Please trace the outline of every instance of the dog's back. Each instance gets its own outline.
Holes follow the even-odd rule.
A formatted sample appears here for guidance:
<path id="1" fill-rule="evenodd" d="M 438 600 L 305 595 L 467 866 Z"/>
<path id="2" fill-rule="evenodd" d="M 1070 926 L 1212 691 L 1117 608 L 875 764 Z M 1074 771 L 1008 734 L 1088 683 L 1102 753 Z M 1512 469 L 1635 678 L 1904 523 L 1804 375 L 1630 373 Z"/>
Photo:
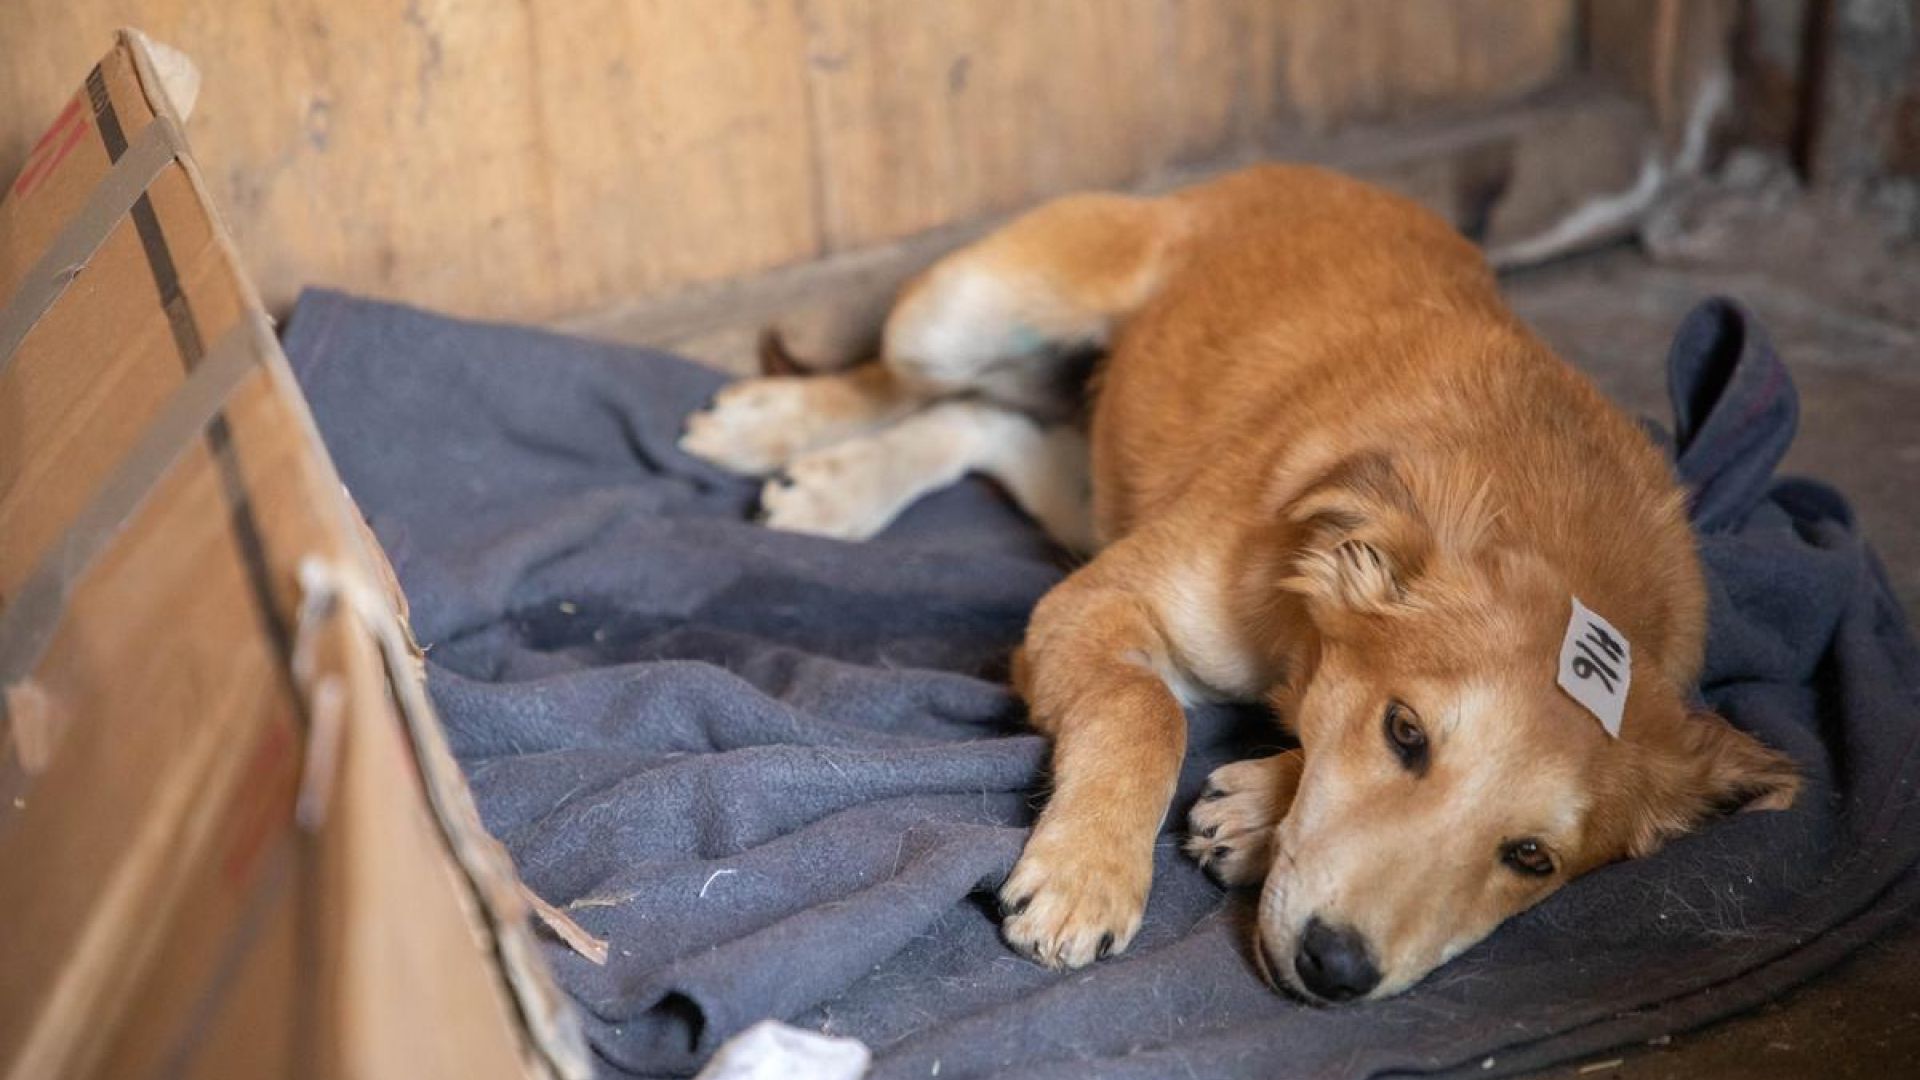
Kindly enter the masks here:
<path id="1" fill-rule="evenodd" d="M 1093 485 L 1099 534 L 1110 541 L 1184 502 L 1205 518 L 1274 516 L 1287 498 L 1334 462 L 1366 449 L 1389 451 L 1428 484 L 1481 486 L 1510 529 L 1561 566 L 1582 593 L 1608 605 L 1680 682 L 1691 679 L 1699 661 L 1703 592 L 1680 498 L 1665 461 L 1650 441 L 1508 312 L 1481 254 L 1442 220 L 1409 200 L 1321 168 L 1264 165 L 1187 190 L 1165 201 L 1155 288 L 1118 329 L 1093 395 Z"/>
<path id="2" fill-rule="evenodd" d="M 1098 385 L 1095 448 L 1102 531 L 1115 538 L 1194 482 L 1202 470 L 1255 437 L 1264 445 L 1276 434 L 1298 438 L 1323 403 L 1346 415 L 1375 405 L 1397 344 L 1417 340 L 1437 322 L 1460 321 L 1491 327 L 1505 323 L 1494 281 L 1479 253 L 1441 220 L 1404 198 L 1322 168 L 1272 165 L 1237 172 L 1163 200 L 1160 228 L 1169 236 L 1153 274 L 1158 287 L 1120 327 Z"/>

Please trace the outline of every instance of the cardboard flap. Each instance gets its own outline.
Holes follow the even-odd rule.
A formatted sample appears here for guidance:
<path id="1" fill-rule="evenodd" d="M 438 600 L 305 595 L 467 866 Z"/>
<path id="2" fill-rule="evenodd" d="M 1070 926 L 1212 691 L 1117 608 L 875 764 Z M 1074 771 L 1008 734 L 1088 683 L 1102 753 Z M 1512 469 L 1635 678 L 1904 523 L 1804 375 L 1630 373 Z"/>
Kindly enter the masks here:
<path id="1" fill-rule="evenodd" d="M 0 1076 L 287 1075 L 586 1077 L 590 1060 L 569 1002 L 550 979 L 512 862 L 482 826 L 425 691 L 422 660 L 405 627 L 405 598 L 341 485 L 179 130 L 198 92 L 198 71 L 181 55 L 126 30 L 44 135 L 0 204 L 0 692 L 0 899 L 10 916 L 0 923 Z"/>

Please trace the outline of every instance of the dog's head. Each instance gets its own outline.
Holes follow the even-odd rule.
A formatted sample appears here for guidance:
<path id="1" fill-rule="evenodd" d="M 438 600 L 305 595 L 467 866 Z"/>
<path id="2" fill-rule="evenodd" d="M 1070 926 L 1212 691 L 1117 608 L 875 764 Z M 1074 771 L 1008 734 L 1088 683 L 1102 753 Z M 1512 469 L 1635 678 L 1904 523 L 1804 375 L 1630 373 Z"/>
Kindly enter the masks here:
<path id="1" fill-rule="evenodd" d="M 1305 763 L 1296 798 L 1274 837 L 1275 860 L 1259 904 L 1259 952 L 1269 979 L 1316 1000 L 1334 1001 L 1396 994 L 1587 869 L 1618 859 L 1644 855 L 1718 811 L 1786 807 L 1798 790 L 1792 763 L 1711 714 L 1691 710 L 1660 656 L 1697 649 L 1698 630 L 1678 645 L 1661 622 L 1700 615 L 1675 610 L 1660 581 L 1615 598 L 1621 631 L 1643 630 L 1618 738 L 1558 686 L 1557 675 L 1570 609 L 1570 588 L 1560 572 L 1504 528 L 1482 489 L 1401 469 L 1380 456 L 1346 462 L 1295 500 L 1288 512 L 1296 543 L 1285 589 L 1303 602 L 1317 640 L 1276 705 L 1301 739 Z"/>

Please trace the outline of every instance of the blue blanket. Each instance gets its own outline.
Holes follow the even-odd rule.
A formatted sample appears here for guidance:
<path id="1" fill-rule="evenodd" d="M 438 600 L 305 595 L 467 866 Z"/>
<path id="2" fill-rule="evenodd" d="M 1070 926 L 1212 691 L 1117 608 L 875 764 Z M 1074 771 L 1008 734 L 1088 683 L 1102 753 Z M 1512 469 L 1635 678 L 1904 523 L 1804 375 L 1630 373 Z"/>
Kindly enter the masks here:
<path id="1" fill-rule="evenodd" d="M 552 942 L 549 957 L 579 1005 L 607 1075 L 687 1076 L 728 1036 L 767 1016 L 868 1042 L 880 1077 L 1359 1077 L 1391 1072 L 1497 1075 L 1691 1027 L 1756 1004 L 1823 969 L 1898 918 L 1920 895 L 1916 741 L 1920 729 L 1920 656 L 1876 562 L 1831 488 L 1771 476 L 1795 429 L 1795 390 L 1758 327 L 1733 304 L 1709 301 L 1685 321 L 1671 354 L 1676 469 L 1690 487 L 1713 599 L 1704 696 L 1736 723 L 1795 756 L 1811 780 L 1794 810 L 1730 817 L 1648 859 L 1594 871 L 1399 998 L 1355 1007 L 1309 1009 L 1266 990 L 1246 956 L 1251 897 L 1218 890 L 1162 836 L 1144 930 L 1126 955 L 1074 974 L 1048 973 L 1000 943 L 991 891 L 1013 864 L 1031 822 L 1045 751 L 1004 682 L 1031 605 L 1064 573 L 1064 559 L 987 483 L 971 480 L 921 503 L 876 541 L 859 545 L 774 533 L 751 524 L 755 485 L 683 456 L 673 446 L 684 416 L 711 396 L 722 377 L 670 356 L 473 323 L 317 291 L 302 298 L 285 343 L 341 473 L 395 564 L 429 660 L 430 686 L 488 825 L 506 843 L 530 886 L 612 945 L 603 968 Z M 1281 737 L 1258 709 L 1196 710 L 1172 829 L 1215 765 L 1277 746 Z"/>

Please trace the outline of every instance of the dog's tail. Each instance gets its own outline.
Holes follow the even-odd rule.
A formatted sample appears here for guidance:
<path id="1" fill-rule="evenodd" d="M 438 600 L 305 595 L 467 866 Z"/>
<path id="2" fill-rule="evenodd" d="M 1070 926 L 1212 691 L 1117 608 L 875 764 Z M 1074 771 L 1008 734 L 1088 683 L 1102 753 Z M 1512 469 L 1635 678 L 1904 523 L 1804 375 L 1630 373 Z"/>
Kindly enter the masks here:
<path id="1" fill-rule="evenodd" d="M 1159 286 L 1178 225 L 1179 208 L 1174 201 L 1106 194 L 1082 194 L 1051 201 L 937 263 L 906 286 L 886 324 L 883 343 L 884 361 L 904 380 L 938 394 L 975 393 L 1023 408 L 1047 410 L 1060 404 L 1063 392 L 1076 392 L 1092 358 L 1103 352 L 1120 322 L 1147 302 Z"/>

